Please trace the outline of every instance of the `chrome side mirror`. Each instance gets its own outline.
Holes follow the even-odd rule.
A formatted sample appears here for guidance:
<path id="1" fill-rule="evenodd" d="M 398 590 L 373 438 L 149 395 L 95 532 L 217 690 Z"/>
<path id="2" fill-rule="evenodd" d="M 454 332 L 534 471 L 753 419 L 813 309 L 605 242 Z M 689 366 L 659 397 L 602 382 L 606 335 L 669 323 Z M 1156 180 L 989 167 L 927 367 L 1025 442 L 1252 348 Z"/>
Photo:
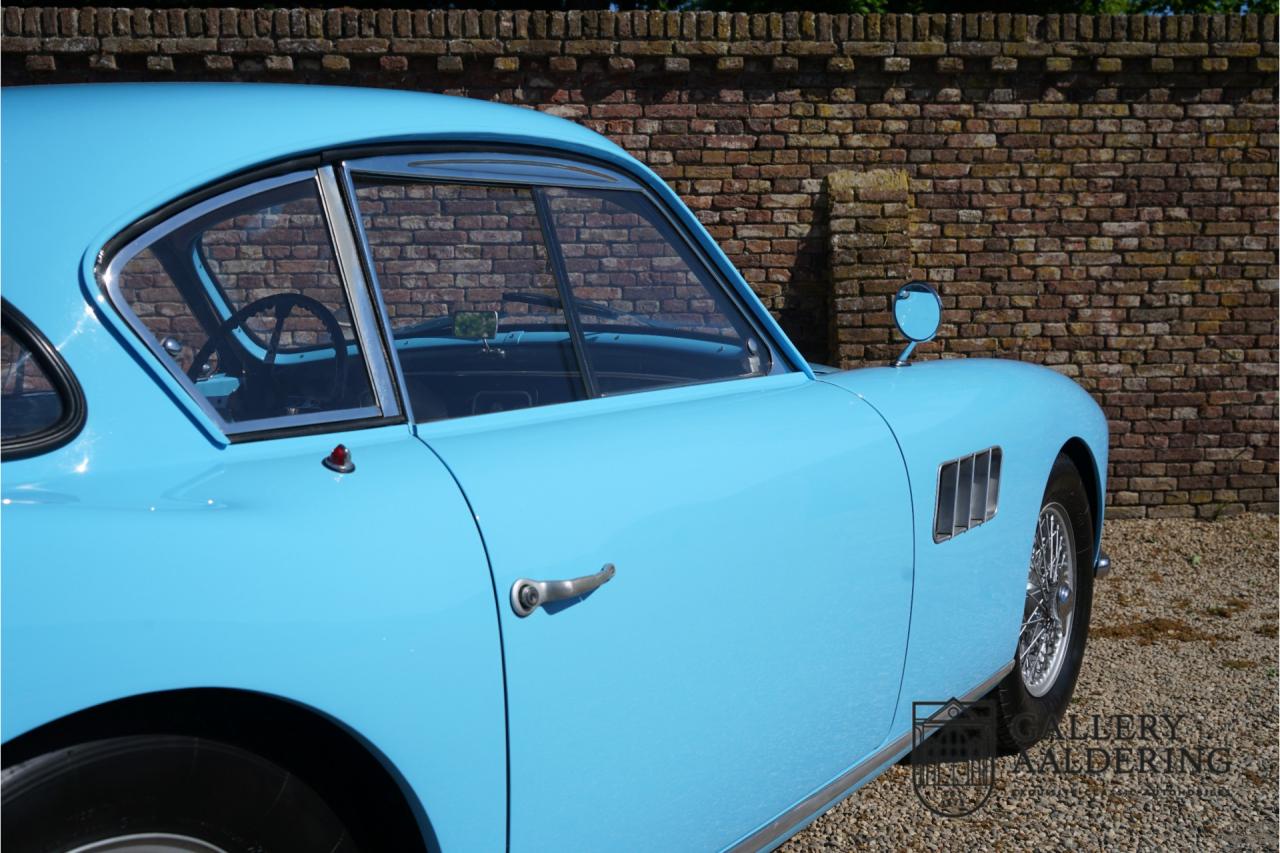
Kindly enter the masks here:
<path id="1" fill-rule="evenodd" d="M 909 357 L 916 345 L 933 339 L 937 333 L 941 320 L 942 303 L 937 290 L 926 282 L 913 281 L 898 289 L 893 302 L 893 314 L 898 330 L 910 341 L 892 365 L 896 367 L 906 366 Z"/>

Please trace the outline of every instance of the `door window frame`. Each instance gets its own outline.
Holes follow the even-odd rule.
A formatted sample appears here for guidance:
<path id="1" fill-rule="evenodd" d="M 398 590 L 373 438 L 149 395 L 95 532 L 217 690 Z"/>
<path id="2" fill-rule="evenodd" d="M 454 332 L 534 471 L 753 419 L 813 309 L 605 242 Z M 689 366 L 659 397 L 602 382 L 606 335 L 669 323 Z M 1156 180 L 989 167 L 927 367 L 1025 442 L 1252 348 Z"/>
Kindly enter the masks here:
<path id="1" fill-rule="evenodd" d="M 338 170 L 360 246 L 365 274 L 380 310 L 384 335 L 390 337 L 390 324 L 356 196 L 356 178 L 403 179 L 407 182 L 459 185 L 520 187 L 528 189 L 533 197 L 577 361 L 589 400 L 642 394 L 669 389 L 723 383 L 796 372 L 783 353 L 693 237 L 661 198 L 641 183 L 611 168 L 550 155 L 478 150 L 436 150 L 346 159 L 339 163 Z M 640 193 L 661 216 L 698 268 L 690 270 L 709 287 L 715 287 L 764 347 L 770 360 L 769 372 L 639 388 L 635 390 L 605 394 L 596 387 L 580 318 L 565 270 L 563 253 L 543 190 L 550 188 L 588 189 Z M 404 406 L 411 423 L 413 416 L 397 351 L 389 346 Z"/>

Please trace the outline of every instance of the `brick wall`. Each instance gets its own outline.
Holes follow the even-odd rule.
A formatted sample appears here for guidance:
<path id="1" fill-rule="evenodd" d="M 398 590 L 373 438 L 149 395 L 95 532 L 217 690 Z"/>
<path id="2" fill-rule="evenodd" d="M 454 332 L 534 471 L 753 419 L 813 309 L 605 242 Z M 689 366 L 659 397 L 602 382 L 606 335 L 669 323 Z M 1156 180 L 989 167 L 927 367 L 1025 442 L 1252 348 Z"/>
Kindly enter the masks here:
<path id="1" fill-rule="evenodd" d="M 157 79 L 277 80 L 415 88 L 523 104 L 578 120 L 610 136 L 662 174 L 691 206 L 808 356 L 850 364 L 883 359 L 894 351 L 886 295 L 905 273 L 936 282 L 945 297 L 945 332 L 916 357 L 989 353 L 1046 363 L 1080 380 L 1105 406 L 1113 429 L 1111 496 L 1114 515 L 1207 516 L 1249 508 L 1275 511 L 1277 464 L 1277 48 L 1275 16 L 884 15 L 472 12 L 468 11 L 9 9 L 3 10 L 4 83 Z M 828 227 L 834 216 L 848 222 L 843 233 Z M 876 171 L 869 179 L 833 173 Z"/>
<path id="2" fill-rule="evenodd" d="M 411 185 L 393 178 L 362 178 L 357 184 L 357 199 L 391 325 L 396 330 L 459 311 L 504 311 L 522 314 L 523 322 L 565 323 L 562 311 L 503 300 L 504 292 L 524 292 L 552 299 L 558 296 L 532 194 L 524 189 L 427 183 Z"/>
<path id="3" fill-rule="evenodd" d="M 499 311 L 527 323 L 541 314 L 547 321 L 564 323 L 563 314 L 504 297 L 510 293 L 527 293 L 559 299 L 532 193 L 525 189 L 465 186 L 445 183 L 406 183 L 395 178 L 357 178 L 356 196 L 393 328 L 398 328 L 459 311 Z M 648 218 L 595 190 L 546 189 L 547 211 L 563 254 L 568 285 L 574 296 L 622 314 L 604 325 L 638 325 L 632 313 L 689 331 L 710 334 L 733 333 L 733 327 L 708 296 L 707 289 Z M 602 316 L 590 315 L 584 322 L 599 325 Z"/>

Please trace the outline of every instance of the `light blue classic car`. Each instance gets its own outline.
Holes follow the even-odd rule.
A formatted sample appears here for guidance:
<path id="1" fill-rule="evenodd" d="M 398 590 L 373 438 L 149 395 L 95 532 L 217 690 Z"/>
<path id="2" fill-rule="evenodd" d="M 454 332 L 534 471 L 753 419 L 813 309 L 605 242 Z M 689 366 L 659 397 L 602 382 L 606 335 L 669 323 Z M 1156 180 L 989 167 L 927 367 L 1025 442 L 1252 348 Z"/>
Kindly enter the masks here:
<path id="1" fill-rule="evenodd" d="M 910 751 L 913 702 L 995 697 L 1001 748 L 1024 747 L 1067 706 L 1083 657 L 1095 577 L 1110 566 L 1099 550 L 1108 439 L 1105 417 L 1083 389 L 1049 369 L 1002 360 L 908 360 L 910 347 L 935 335 L 945 306 L 928 285 L 910 284 L 884 298 L 908 341 L 899 362 L 843 371 L 807 364 L 694 216 L 655 174 L 599 134 L 534 111 L 427 94 L 314 87 L 167 84 L 8 89 L 3 96 L 3 837 L 6 851 L 754 850 L 771 848 Z"/>

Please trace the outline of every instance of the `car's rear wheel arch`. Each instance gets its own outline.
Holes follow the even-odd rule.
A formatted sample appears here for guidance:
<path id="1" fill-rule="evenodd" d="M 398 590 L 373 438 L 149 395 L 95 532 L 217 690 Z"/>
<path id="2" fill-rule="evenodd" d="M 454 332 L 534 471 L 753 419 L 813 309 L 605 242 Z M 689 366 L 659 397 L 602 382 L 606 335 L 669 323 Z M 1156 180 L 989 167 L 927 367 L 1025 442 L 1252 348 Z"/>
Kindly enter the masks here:
<path id="1" fill-rule="evenodd" d="M 184 735 L 227 743 L 258 755 L 290 771 L 311 786 L 346 825 L 362 850 L 438 851 L 439 846 L 422 804 L 386 757 L 355 732 L 319 711 L 281 698 L 257 692 L 222 688 L 197 688 L 142 694 L 98 705 L 48 723 L 3 744 L 3 762 L 5 769 L 48 753 L 91 741 L 138 735 Z"/>
<path id="2" fill-rule="evenodd" d="M 1099 535 L 1102 528 L 1102 498 L 1100 486 L 1101 478 L 1094 455 L 1085 441 L 1076 436 L 1067 441 L 1059 451 L 1059 455 L 1065 455 L 1073 464 L 1080 476 L 1086 492 L 1095 540 Z M 1096 541 L 1092 543 L 1093 556 L 1096 561 L 1098 545 Z"/>

